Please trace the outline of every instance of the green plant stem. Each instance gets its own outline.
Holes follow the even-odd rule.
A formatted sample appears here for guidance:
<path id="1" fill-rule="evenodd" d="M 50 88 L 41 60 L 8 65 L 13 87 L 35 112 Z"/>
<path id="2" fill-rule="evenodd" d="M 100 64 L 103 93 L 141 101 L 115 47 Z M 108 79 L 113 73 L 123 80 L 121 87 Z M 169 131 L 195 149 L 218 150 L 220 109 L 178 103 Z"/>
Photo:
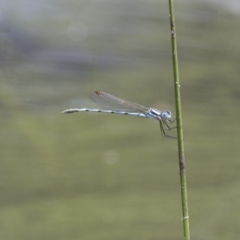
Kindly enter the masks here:
<path id="1" fill-rule="evenodd" d="M 187 189 L 186 179 L 185 162 L 184 149 L 183 134 L 182 121 L 181 106 L 180 87 L 178 67 L 178 63 L 177 44 L 176 35 L 175 22 L 174 11 L 173 0 L 169 0 L 170 18 L 171 35 L 172 45 L 173 70 L 174 74 L 175 97 L 176 111 L 177 130 L 178 142 L 178 148 L 179 162 L 180 174 L 181 196 L 182 206 L 182 210 L 183 218 L 182 216 L 184 235 L 184 239 L 186 240 L 190 240 L 189 217 L 188 212 Z"/>

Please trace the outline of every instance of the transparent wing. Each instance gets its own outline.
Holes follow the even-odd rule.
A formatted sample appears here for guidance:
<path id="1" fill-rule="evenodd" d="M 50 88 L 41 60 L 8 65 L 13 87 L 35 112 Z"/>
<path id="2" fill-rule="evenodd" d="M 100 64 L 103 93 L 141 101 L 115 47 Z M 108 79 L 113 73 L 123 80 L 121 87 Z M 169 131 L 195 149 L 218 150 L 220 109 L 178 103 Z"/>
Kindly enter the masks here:
<path id="1" fill-rule="evenodd" d="M 94 102 L 107 109 L 119 111 L 122 111 L 130 113 L 146 113 L 148 110 L 148 108 L 138 104 L 131 102 L 123 100 L 107 93 L 100 91 L 95 91 L 90 94 L 89 98 Z"/>

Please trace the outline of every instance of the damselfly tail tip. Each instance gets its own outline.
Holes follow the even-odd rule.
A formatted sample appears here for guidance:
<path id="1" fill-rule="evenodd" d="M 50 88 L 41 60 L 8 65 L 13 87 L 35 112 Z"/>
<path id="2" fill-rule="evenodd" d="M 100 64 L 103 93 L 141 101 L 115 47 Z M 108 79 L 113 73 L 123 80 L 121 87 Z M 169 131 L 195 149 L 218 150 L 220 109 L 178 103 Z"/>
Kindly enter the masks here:
<path id="1" fill-rule="evenodd" d="M 100 95 L 101 93 L 102 92 L 98 90 L 93 92 L 96 93 L 94 94 Z"/>
<path id="2" fill-rule="evenodd" d="M 67 110 L 61 111 L 61 113 L 65 114 L 72 113 L 68 108 Z"/>

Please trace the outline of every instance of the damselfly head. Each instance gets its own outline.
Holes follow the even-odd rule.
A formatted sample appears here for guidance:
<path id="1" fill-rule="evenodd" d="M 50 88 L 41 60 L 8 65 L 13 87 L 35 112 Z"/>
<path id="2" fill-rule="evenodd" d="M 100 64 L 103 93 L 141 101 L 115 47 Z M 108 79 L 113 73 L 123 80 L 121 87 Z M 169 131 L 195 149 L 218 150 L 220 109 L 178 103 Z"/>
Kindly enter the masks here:
<path id="1" fill-rule="evenodd" d="M 169 111 L 162 112 L 161 114 L 161 118 L 164 119 L 171 119 L 171 111 L 167 110 Z"/>

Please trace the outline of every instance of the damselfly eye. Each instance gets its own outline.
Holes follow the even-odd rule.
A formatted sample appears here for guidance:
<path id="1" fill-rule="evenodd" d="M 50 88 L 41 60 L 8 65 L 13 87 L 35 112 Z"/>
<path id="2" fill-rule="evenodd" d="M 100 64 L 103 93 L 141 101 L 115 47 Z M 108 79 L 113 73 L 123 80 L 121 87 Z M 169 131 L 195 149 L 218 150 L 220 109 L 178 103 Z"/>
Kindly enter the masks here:
<path id="1" fill-rule="evenodd" d="M 162 114 L 162 118 L 169 119 L 171 118 L 171 111 L 165 111 L 167 112 L 162 112 L 161 116 Z"/>

